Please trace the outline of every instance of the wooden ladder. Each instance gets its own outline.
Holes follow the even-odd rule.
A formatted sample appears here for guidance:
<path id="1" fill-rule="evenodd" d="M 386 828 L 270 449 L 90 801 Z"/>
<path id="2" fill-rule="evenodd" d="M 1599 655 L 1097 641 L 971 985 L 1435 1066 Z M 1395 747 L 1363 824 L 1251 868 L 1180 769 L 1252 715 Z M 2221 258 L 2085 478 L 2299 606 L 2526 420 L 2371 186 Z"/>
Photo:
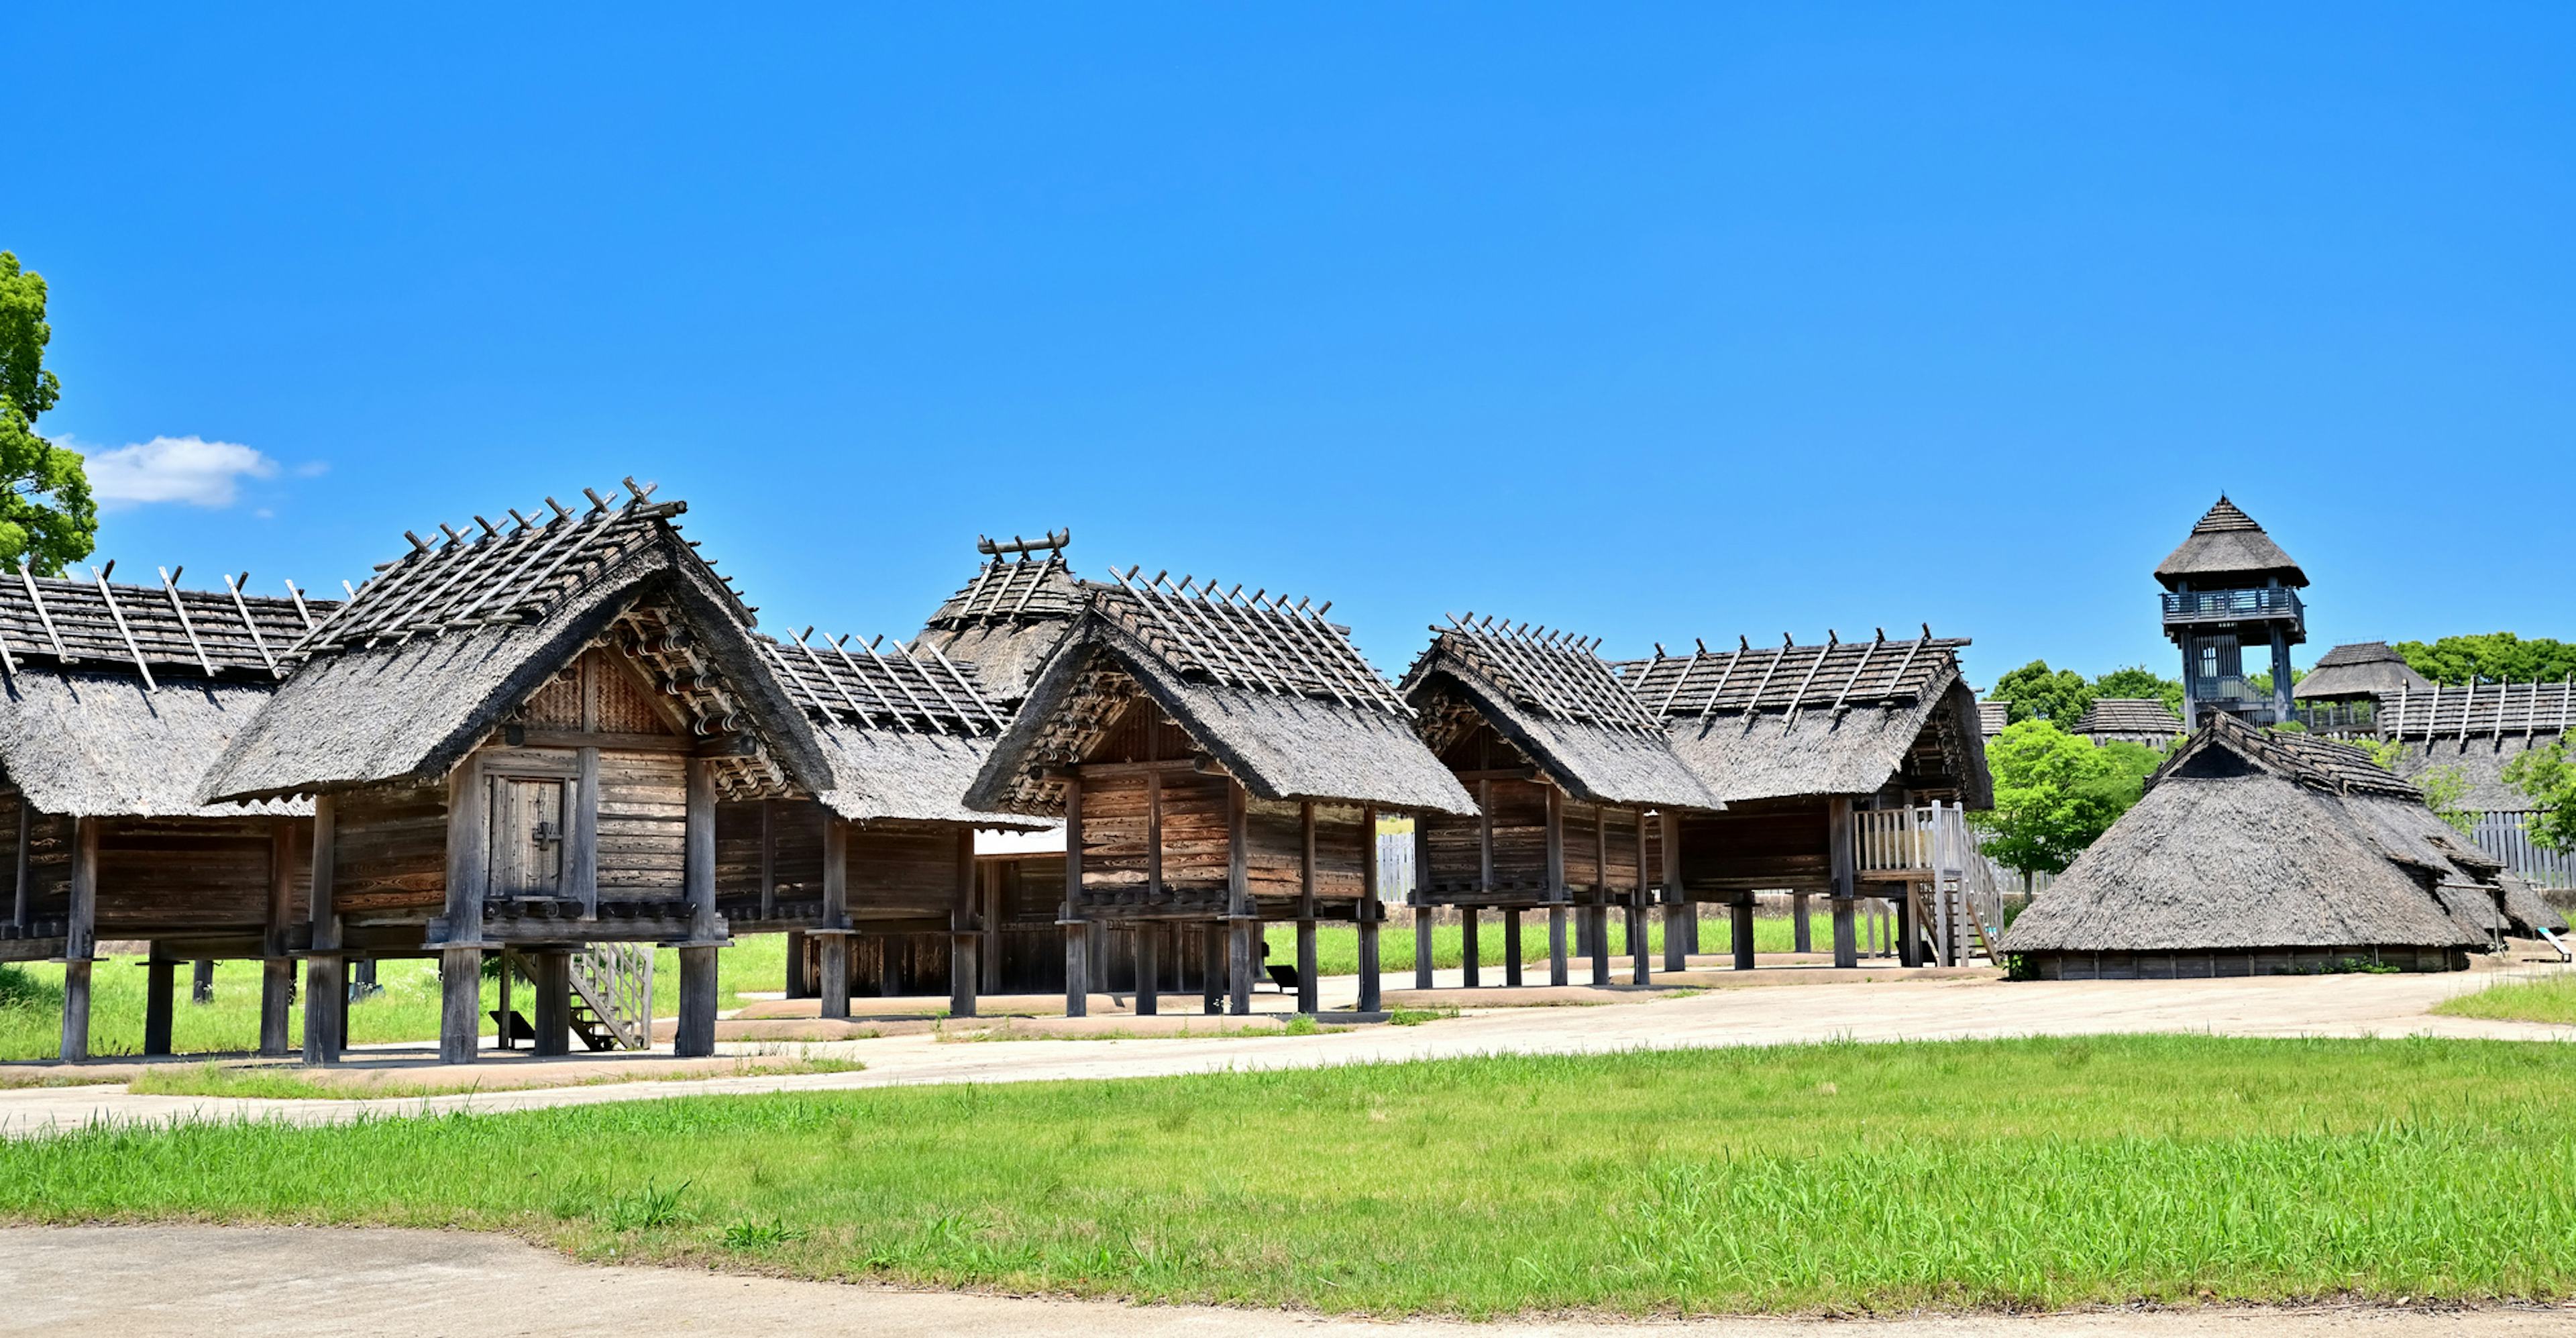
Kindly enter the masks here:
<path id="1" fill-rule="evenodd" d="M 611 1049 L 644 1050 L 651 1047 L 654 950 L 650 944 L 592 944 L 571 955 L 571 1025 L 589 1049 L 597 1052 Z"/>

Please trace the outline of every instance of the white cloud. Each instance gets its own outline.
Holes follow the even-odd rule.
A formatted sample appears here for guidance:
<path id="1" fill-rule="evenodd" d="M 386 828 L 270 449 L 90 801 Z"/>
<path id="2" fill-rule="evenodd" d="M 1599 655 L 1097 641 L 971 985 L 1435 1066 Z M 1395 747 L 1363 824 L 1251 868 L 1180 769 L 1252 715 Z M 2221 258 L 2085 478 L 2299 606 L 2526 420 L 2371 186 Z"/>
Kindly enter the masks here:
<path id="1" fill-rule="evenodd" d="M 183 437 L 157 437 L 147 442 L 103 450 L 88 450 L 64 437 L 56 443 L 83 452 L 93 495 L 103 507 L 179 501 L 204 508 L 226 508 L 237 502 L 242 479 L 271 479 L 280 473 L 280 464 L 260 451 L 238 443 L 208 441 L 194 435 Z"/>

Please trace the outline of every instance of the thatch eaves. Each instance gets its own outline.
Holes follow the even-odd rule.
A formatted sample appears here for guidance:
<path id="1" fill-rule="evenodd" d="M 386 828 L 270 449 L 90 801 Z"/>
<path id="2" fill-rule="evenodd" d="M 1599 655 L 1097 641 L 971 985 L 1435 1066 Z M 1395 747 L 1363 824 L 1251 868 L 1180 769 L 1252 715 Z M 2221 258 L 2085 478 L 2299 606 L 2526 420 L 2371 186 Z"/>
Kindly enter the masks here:
<path id="1" fill-rule="evenodd" d="M 2383 641 L 2337 645 L 2325 653 L 2293 687 L 2292 696 L 2299 701 L 2350 699 L 2397 695 L 2403 692 L 2430 692 L 2435 685 L 2405 662 L 2402 656 Z"/>
<path id="2" fill-rule="evenodd" d="M 2253 519 L 2222 495 L 2179 546 L 2158 565 L 2154 576 L 2169 589 L 2178 589 L 2185 583 L 2204 589 L 2243 584 L 2259 584 L 2276 577 L 2285 586 L 2304 587 L 2309 583 L 2302 570 Z"/>
<path id="3" fill-rule="evenodd" d="M 1173 720 L 1210 759 L 1259 799 L 1368 804 L 1391 810 L 1474 814 L 1475 807 L 1461 785 L 1413 733 L 1410 711 L 1366 664 L 1341 630 L 1301 607 L 1269 606 L 1269 622 L 1254 623 L 1238 607 L 1230 637 L 1211 632 L 1230 616 L 1204 595 L 1091 587 L 1089 605 L 1045 669 L 967 795 L 973 808 L 1056 818 L 1063 812 L 1063 784 L 1054 772 L 1083 758 L 1141 695 Z M 1246 658 L 1266 647 L 1259 677 Z M 1366 697 L 1360 674 L 1377 687 Z"/>
<path id="4" fill-rule="evenodd" d="M 62 671 L 29 666 L 6 675 L 5 699 L 0 699 L 0 767 L 37 811 L 79 817 L 208 817 L 310 814 L 310 803 L 282 800 L 249 805 L 207 803 L 199 795 L 200 784 L 221 754 L 258 717 L 271 695 L 266 684 L 171 678 L 150 689 L 135 673 Z"/>
<path id="5" fill-rule="evenodd" d="M 1724 807 L 1674 752 L 1670 738 L 1587 643 L 1561 641 L 1551 644 L 1502 630 L 1461 625 L 1440 630 L 1398 686 L 1416 710 L 1416 731 L 1436 753 L 1480 721 L 1495 728 L 1549 780 L 1572 797 L 1586 802 L 1709 811 Z"/>
<path id="6" fill-rule="evenodd" d="M 537 620 L 396 626 L 371 619 L 349 624 L 284 683 L 253 726 L 226 751 L 204 788 L 209 799 L 316 793 L 393 780 L 444 775 L 552 675 L 635 611 L 673 623 L 682 651 L 712 671 L 669 684 L 705 733 L 744 727 L 797 787 L 818 792 L 832 787 L 832 774 L 809 722 L 744 624 L 749 613 L 669 527 L 662 527 L 647 542 L 620 546 L 607 568 L 587 565 L 581 585 L 553 589 Z M 437 595 L 427 592 L 418 606 L 434 607 Z"/>

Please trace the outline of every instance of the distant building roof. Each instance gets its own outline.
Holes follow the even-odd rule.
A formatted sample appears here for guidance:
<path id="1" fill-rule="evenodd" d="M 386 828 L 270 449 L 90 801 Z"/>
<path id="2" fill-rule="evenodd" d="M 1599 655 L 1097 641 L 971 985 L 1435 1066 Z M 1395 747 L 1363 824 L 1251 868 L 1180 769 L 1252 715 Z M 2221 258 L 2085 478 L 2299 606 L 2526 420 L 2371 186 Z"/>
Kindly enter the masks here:
<path id="1" fill-rule="evenodd" d="M 2001 733 L 2010 723 L 2010 703 L 2002 701 L 1979 701 L 1981 737 L 1991 738 Z"/>
<path id="2" fill-rule="evenodd" d="M 2183 734 L 2183 722 L 2161 699 L 2097 698 L 2076 722 L 2072 732 L 2080 735 L 2160 740 Z"/>
<path id="3" fill-rule="evenodd" d="M 2276 577 L 2285 585 L 2303 587 L 2309 583 L 2302 570 L 2251 517 L 2222 495 L 2175 550 L 2156 568 L 2155 577 L 2171 589 L 2187 581 L 2206 589 L 2240 578 L 2265 579 Z"/>
<path id="4" fill-rule="evenodd" d="M 2340 644 L 2324 654 L 2306 676 L 2292 688 L 2295 700 L 2357 699 L 2375 695 L 2393 695 L 2405 690 L 2429 692 L 2435 685 L 2411 667 L 2386 642 Z"/>

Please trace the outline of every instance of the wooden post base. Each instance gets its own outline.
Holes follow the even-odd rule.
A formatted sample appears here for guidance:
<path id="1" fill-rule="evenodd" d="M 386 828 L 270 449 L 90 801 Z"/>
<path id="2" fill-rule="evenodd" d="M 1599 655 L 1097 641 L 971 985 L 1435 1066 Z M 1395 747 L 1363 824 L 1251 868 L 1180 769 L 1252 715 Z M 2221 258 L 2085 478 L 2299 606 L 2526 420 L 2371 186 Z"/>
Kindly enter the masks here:
<path id="1" fill-rule="evenodd" d="M 846 1019 L 850 1016 L 851 976 L 850 950 L 852 937 L 844 932 L 814 936 L 818 944 L 816 978 L 809 983 L 816 992 L 819 1016 L 828 1019 Z"/>
<path id="2" fill-rule="evenodd" d="M 1364 902 L 1359 909 L 1361 917 L 1358 926 L 1358 992 L 1357 1010 L 1363 1013 L 1374 1013 L 1382 1010 L 1382 983 L 1380 953 L 1380 927 L 1383 911 L 1373 902 Z"/>
<path id="3" fill-rule="evenodd" d="M 176 962 L 154 957 L 147 964 L 145 1016 L 142 1054 L 148 1057 L 165 1056 L 173 1053 L 173 1017 L 176 987 Z"/>
<path id="4" fill-rule="evenodd" d="M 1756 960 L 1755 925 L 1755 906 L 1752 897 L 1748 896 L 1730 906 L 1731 923 L 1730 928 L 1734 970 L 1748 971 L 1755 968 Z"/>
<path id="5" fill-rule="evenodd" d="M 1298 1012 L 1311 1015 L 1320 1011 L 1317 957 L 1317 924 L 1311 917 L 1299 920 L 1297 934 Z"/>
<path id="6" fill-rule="evenodd" d="M 1462 983 L 1467 988 L 1476 988 L 1481 986 L 1480 913 L 1476 907 L 1470 906 L 1461 909 L 1462 947 Z"/>
<path id="7" fill-rule="evenodd" d="M 441 950 L 441 999 L 440 1062 L 451 1064 L 476 1062 L 479 1055 L 482 950 L 475 948 Z"/>
<path id="8" fill-rule="evenodd" d="M 1503 911 L 1505 984 L 1510 987 L 1520 987 L 1524 982 L 1523 952 L 1522 948 L 1523 912 L 1516 908 Z"/>
<path id="9" fill-rule="evenodd" d="M 1632 963 L 1632 983 L 1641 986 L 1651 984 L 1651 968 L 1650 917 L 1641 899 L 1630 903 L 1625 912 L 1626 930 Z"/>
<path id="10" fill-rule="evenodd" d="M 971 1018 L 977 1015 L 979 956 L 980 935 L 970 932 L 952 933 L 950 960 L 950 1013 L 952 1017 Z"/>
<path id="11" fill-rule="evenodd" d="M 1583 931 L 1589 953 L 1592 985 L 1599 986 L 1611 984 L 1610 956 L 1607 943 L 1608 907 L 1597 902 L 1583 909 Z"/>
<path id="12" fill-rule="evenodd" d="M 714 1054 L 718 995 L 718 947 L 684 947 L 678 950 L 681 972 L 679 1008 L 675 1038 L 675 1053 L 680 1057 L 702 1057 Z"/>
<path id="13" fill-rule="evenodd" d="M 1158 1015 L 1160 983 L 1159 964 L 1160 928 L 1152 923 L 1139 923 L 1134 932 L 1135 985 L 1133 1011 L 1137 1016 Z"/>
<path id="14" fill-rule="evenodd" d="M 1812 945 L 1808 894 L 1798 893 L 1792 896 L 1793 950 L 1800 953 L 1812 952 Z"/>
<path id="15" fill-rule="evenodd" d="M 293 1052 L 290 1017 L 295 965 L 292 958 L 263 958 L 260 1034 L 258 1054 L 268 1057 L 283 1057 Z"/>
<path id="16" fill-rule="evenodd" d="M 330 1064 L 340 1061 L 345 1043 L 347 999 L 344 958 L 336 954 L 318 953 L 306 958 L 305 1017 L 302 1051 L 305 1064 Z"/>
<path id="17" fill-rule="evenodd" d="M 1562 904 L 1549 906 L 1548 913 L 1549 963 L 1549 985 L 1554 986 L 1566 986 L 1570 979 L 1568 958 L 1567 909 Z"/>
<path id="18" fill-rule="evenodd" d="M 62 1061 L 83 1062 L 90 1058 L 90 1013 L 93 963 L 87 960 L 74 960 L 65 962 L 61 1035 L 58 1053 Z"/>
<path id="19" fill-rule="evenodd" d="M 1087 923 L 1074 922 L 1063 925 L 1064 941 L 1066 992 L 1065 1015 L 1070 1018 L 1087 1016 L 1087 1005 L 1091 987 L 1090 927 Z"/>
<path id="20" fill-rule="evenodd" d="M 1859 960 L 1856 915 L 1856 898 L 1836 896 L 1830 898 L 1831 910 L 1834 964 L 1840 968 L 1856 968 Z"/>
<path id="21" fill-rule="evenodd" d="M 1687 956 L 1690 948 L 1689 933 L 1691 923 L 1696 917 L 1696 904 L 1687 901 L 1673 900 L 1665 903 L 1662 909 L 1664 926 L 1663 966 L 1666 971 L 1675 972 L 1687 969 Z"/>
<path id="22" fill-rule="evenodd" d="M 534 996 L 532 1012 L 534 1035 L 531 1052 L 538 1056 L 561 1056 L 570 1054 L 571 1036 L 571 992 L 570 951 L 561 949 L 535 951 L 528 955 L 528 970 Z"/>
<path id="23" fill-rule="evenodd" d="M 1415 977 L 1414 988 L 1426 990 L 1432 988 L 1434 983 L 1433 964 L 1433 909 L 1428 906 L 1416 907 L 1414 947 Z"/>

